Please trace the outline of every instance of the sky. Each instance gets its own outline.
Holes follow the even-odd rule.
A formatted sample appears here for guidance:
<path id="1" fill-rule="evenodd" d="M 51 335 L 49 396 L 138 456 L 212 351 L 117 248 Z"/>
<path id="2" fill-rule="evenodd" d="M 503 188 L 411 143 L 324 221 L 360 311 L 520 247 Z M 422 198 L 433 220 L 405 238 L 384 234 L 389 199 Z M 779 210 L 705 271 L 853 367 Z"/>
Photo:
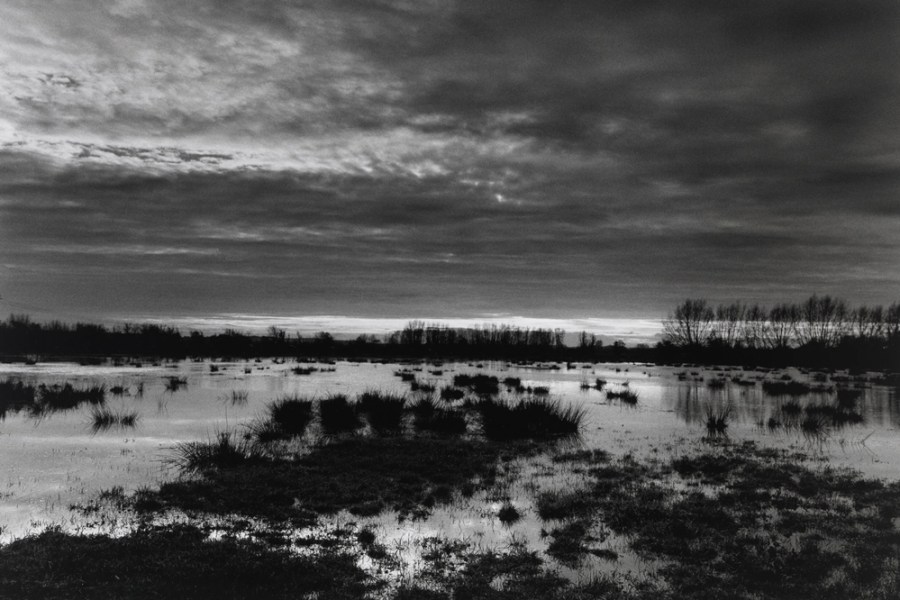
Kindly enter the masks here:
<path id="1" fill-rule="evenodd" d="M 385 0 L 3 0 L 0 17 L 0 311 L 73 321 L 156 320 L 187 328 L 280 323 L 299 328 L 381 328 L 408 319 L 558 324 L 631 339 L 653 338 L 652 325 L 686 297 L 771 304 L 828 293 L 860 305 L 900 300 L 900 4 L 893 0 L 647 0 L 643 1 Z"/>

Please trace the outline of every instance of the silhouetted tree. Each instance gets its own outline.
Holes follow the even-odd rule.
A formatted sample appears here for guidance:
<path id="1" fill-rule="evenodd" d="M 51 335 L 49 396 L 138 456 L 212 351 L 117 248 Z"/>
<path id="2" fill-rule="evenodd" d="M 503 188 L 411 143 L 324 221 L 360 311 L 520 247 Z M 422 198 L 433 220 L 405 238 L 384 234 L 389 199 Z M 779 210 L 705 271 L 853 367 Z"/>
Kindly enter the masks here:
<path id="1" fill-rule="evenodd" d="M 687 299 L 675 309 L 663 323 L 663 332 L 666 339 L 676 344 L 686 346 L 698 346 L 707 343 L 713 328 L 714 313 L 705 300 L 701 299 Z"/>

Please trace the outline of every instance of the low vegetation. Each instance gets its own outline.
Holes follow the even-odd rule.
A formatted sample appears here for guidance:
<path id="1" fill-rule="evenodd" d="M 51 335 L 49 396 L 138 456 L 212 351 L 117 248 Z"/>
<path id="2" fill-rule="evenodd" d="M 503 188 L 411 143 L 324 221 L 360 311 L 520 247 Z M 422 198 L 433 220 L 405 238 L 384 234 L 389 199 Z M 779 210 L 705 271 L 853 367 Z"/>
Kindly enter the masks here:
<path id="1" fill-rule="evenodd" d="M 139 416 L 136 411 L 114 410 L 106 406 L 93 406 L 90 413 L 91 429 L 94 434 L 105 431 L 116 429 L 122 430 L 136 427 Z"/>
<path id="2" fill-rule="evenodd" d="M 0 547 L 0 598 L 64 600 L 129 598 L 139 600 L 174 598 L 198 600 L 212 598 L 284 598 L 311 597 L 337 599 L 361 598 L 373 588 L 373 581 L 355 565 L 355 556 L 337 548 L 324 550 L 316 555 L 300 555 L 259 542 L 230 536 L 213 541 L 198 527 L 181 525 L 162 527 L 145 527 L 122 537 L 75 535 L 51 530 Z"/>
<path id="3" fill-rule="evenodd" d="M 489 398 L 480 401 L 476 406 L 481 416 L 484 435 L 490 440 L 539 439 L 578 435 L 586 414 L 585 408 L 541 397 L 528 397 L 513 401 L 500 400 Z"/>

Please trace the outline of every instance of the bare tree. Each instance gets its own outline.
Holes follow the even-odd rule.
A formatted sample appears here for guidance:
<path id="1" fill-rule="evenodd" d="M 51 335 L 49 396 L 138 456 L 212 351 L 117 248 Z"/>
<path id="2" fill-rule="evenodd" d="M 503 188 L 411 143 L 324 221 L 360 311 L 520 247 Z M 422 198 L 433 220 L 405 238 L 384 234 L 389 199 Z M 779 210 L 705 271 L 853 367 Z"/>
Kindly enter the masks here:
<path id="1" fill-rule="evenodd" d="M 884 335 L 889 343 L 896 341 L 900 338 L 900 303 L 895 302 L 888 307 L 884 314 L 883 327 Z"/>
<path id="2" fill-rule="evenodd" d="M 860 338 L 870 339 L 882 337 L 884 333 L 885 321 L 884 309 L 880 305 L 872 307 L 863 305 L 851 311 L 850 318 L 853 334 Z"/>
<path id="3" fill-rule="evenodd" d="M 678 306 L 663 322 L 663 332 L 666 339 L 674 344 L 683 345 L 701 345 L 708 342 L 713 329 L 714 313 L 705 300 L 701 299 L 687 299 Z"/>
<path id="4" fill-rule="evenodd" d="M 727 305 L 721 304 L 716 308 L 714 328 L 714 335 L 717 340 L 729 347 L 733 347 L 740 341 L 745 315 L 747 311 L 746 305 L 739 302 L 735 302 Z"/>
<path id="5" fill-rule="evenodd" d="M 769 311 L 768 320 L 766 326 L 763 332 L 763 340 L 766 346 L 770 348 L 785 348 L 790 347 L 795 338 L 797 326 L 800 316 L 799 308 L 793 304 L 783 303 L 774 307 Z"/>
<path id="6" fill-rule="evenodd" d="M 849 312 L 845 301 L 826 295 L 820 297 L 814 294 L 800 306 L 800 319 L 798 329 L 798 341 L 802 344 L 820 344 L 828 346 L 835 345 L 847 332 L 848 316 Z"/>
<path id="7" fill-rule="evenodd" d="M 768 316 L 766 309 L 758 304 L 754 304 L 746 309 L 743 325 L 743 330 L 742 335 L 744 344 L 749 348 L 758 348 L 763 347 Z"/>

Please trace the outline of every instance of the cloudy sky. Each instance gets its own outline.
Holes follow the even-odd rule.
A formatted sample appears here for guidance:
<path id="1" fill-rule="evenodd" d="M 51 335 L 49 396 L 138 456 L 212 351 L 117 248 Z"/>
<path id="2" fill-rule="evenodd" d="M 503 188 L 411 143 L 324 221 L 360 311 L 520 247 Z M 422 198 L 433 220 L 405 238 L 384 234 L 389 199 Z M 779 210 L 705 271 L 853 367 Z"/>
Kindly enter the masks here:
<path id="1" fill-rule="evenodd" d="M 371 319 L 581 319 L 601 330 L 620 318 L 640 329 L 687 296 L 770 303 L 830 292 L 856 303 L 889 303 L 900 298 L 900 8 L 895 0 L 625 1 L 395 0 L 3 0 L 0 11 L 0 310 L 68 320 L 158 319 L 189 326 L 305 318 L 319 326 L 340 315 L 367 327 Z"/>

